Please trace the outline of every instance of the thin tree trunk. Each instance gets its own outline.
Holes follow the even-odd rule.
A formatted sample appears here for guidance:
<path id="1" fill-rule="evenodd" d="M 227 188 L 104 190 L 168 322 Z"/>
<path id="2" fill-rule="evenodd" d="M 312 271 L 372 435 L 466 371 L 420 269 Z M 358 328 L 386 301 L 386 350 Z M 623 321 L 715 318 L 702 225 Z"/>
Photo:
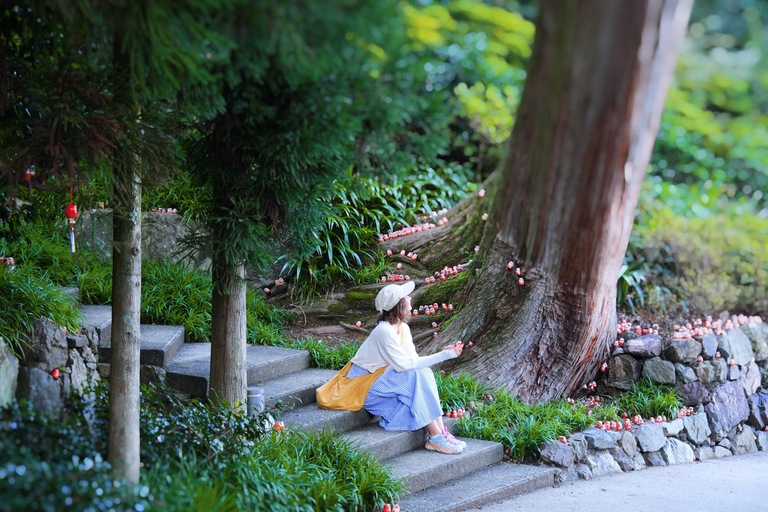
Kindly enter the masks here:
<path id="1" fill-rule="evenodd" d="M 455 364 L 528 400 L 550 399 L 574 392 L 594 376 L 616 334 L 616 282 L 627 246 L 634 215 L 679 46 L 684 34 L 691 6 L 691 0 L 634 0 L 629 2 L 552 0 L 543 2 L 527 80 L 507 159 L 502 169 L 491 219 L 494 229 L 487 230 L 479 252 L 483 263 L 466 306 L 432 347 L 457 338 L 476 342 Z M 518 286 L 518 276 L 505 267 L 511 259 L 523 272 L 524 286 Z"/>
<path id="2" fill-rule="evenodd" d="M 245 404 L 247 391 L 246 342 L 247 317 L 246 312 L 246 285 L 244 263 L 232 263 L 226 256 L 226 225 L 215 224 L 213 228 L 213 237 L 216 244 L 212 259 L 212 278 L 213 282 L 212 303 L 212 335 L 210 377 L 210 395 L 213 400 L 219 402 L 226 402 L 233 406 Z M 220 180 L 214 184 L 215 203 L 219 205 L 230 205 L 229 187 Z"/>
<path id="3" fill-rule="evenodd" d="M 113 225 L 114 229 L 113 252 L 113 276 L 109 426 L 108 447 L 108 459 L 118 476 L 134 484 L 138 483 L 140 474 L 140 317 L 141 295 L 141 188 L 137 174 L 122 161 L 115 170 Z"/>

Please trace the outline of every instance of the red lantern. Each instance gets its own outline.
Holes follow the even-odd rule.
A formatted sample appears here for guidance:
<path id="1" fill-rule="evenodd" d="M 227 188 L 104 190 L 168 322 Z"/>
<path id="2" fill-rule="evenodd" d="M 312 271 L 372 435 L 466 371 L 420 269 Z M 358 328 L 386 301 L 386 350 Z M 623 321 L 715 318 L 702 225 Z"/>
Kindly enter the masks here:
<path id="1" fill-rule="evenodd" d="M 77 208 L 76 204 L 71 203 L 66 206 L 65 211 L 65 215 L 70 219 L 76 219 L 78 215 Z"/>

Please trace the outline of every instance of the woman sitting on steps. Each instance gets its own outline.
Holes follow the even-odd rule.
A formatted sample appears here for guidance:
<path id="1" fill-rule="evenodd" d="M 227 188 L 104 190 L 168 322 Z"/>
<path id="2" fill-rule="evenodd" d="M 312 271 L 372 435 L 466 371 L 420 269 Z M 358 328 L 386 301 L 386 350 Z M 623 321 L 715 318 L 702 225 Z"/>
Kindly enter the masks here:
<path id="1" fill-rule="evenodd" d="M 407 321 L 411 311 L 411 299 L 409 295 L 416 285 L 411 280 L 403 285 L 388 285 L 381 289 L 375 300 L 375 305 L 380 315 L 376 326 L 352 359 L 347 377 L 351 379 L 375 372 L 387 366 L 373 383 L 367 393 L 363 407 L 370 413 L 381 417 L 380 426 L 387 430 L 415 430 L 426 428 L 428 435 L 426 449 L 448 454 L 459 454 L 467 445 L 449 433 L 442 421 L 442 410 L 435 378 L 429 366 L 457 357 L 462 353 L 463 346 L 461 342 L 446 346 L 439 352 L 423 358 L 417 354 Z"/>

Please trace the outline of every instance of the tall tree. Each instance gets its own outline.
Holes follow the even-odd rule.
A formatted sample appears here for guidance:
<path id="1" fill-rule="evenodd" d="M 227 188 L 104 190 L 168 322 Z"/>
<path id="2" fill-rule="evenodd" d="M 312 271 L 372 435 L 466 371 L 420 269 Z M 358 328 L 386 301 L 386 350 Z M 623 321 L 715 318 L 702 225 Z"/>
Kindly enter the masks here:
<path id="1" fill-rule="evenodd" d="M 141 183 L 169 172 L 178 155 L 177 136 L 180 90 L 191 91 L 214 80 L 208 67 L 229 50 L 228 40 L 211 31 L 217 17 L 228 10 L 219 0 L 177 2 L 131 2 L 114 5 L 110 2 L 17 1 L 1 8 L 0 38 L 7 44 L 0 49 L 0 80 L 2 129 L 0 176 L 9 200 L 23 181 L 39 189 L 50 189 L 54 178 L 79 180 L 99 164 L 112 170 L 114 215 L 112 358 L 108 458 L 118 475 L 134 483 L 139 480 L 139 379 L 141 264 Z M 32 180 L 25 180 L 23 170 L 33 164 L 38 172 Z M 203 94 L 191 97 L 204 103 Z M 189 99 L 184 106 L 195 111 Z"/>
<path id="2" fill-rule="evenodd" d="M 691 8 L 691 0 L 638 0 L 633 2 L 545 0 L 541 7 L 528 75 L 505 163 L 495 178 L 496 193 L 492 215 L 482 240 L 478 261 L 482 261 L 464 308 L 434 345 L 439 345 L 446 337 L 475 341 L 476 346 L 454 364 L 508 388 L 526 400 L 549 399 L 571 393 L 594 375 L 616 334 L 616 283 L 664 102 Z M 511 260 L 522 271 L 523 285 L 506 264 Z"/>
<path id="3" fill-rule="evenodd" d="M 405 92 L 398 88 L 413 79 L 412 75 L 397 82 L 403 61 L 386 54 L 392 36 L 383 29 L 399 16 L 394 2 L 335 1 L 322 3 L 298 0 L 288 3 L 262 1 L 251 3 L 239 13 L 232 33 L 237 46 L 223 76 L 219 109 L 196 125 L 198 138 L 190 142 L 190 161 L 197 175 L 214 190 L 208 220 L 212 249 L 213 307 L 211 371 L 211 396 L 234 405 L 246 401 L 246 299 L 245 264 L 258 269 L 274 262 L 275 239 L 292 247 L 317 246 L 316 227 L 323 216 L 319 203 L 335 178 L 354 169 L 368 169 L 372 161 L 393 160 L 400 146 L 439 147 L 439 130 L 434 130 L 428 117 L 413 114 L 427 108 L 442 109 L 420 97 L 423 86 Z"/>

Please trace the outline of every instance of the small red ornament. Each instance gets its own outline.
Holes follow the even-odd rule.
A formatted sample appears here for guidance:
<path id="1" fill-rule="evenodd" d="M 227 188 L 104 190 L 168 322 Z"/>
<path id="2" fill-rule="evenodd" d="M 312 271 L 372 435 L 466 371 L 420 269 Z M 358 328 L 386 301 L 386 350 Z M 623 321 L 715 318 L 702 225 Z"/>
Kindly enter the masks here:
<path id="1" fill-rule="evenodd" d="M 60 371 L 58 368 L 54 368 L 51 372 L 51 375 L 54 379 L 58 379 L 60 376 Z"/>
<path id="2" fill-rule="evenodd" d="M 391 508 L 390 504 L 386 503 L 385 503 L 383 507 L 383 508 L 382 512 L 391 512 Z"/>
<path id="3" fill-rule="evenodd" d="M 65 207 L 65 214 L 67 218 L 72 219 L 76 219 L 78 216 L 77 207 L 75 204 L 71 203 Z"/>

